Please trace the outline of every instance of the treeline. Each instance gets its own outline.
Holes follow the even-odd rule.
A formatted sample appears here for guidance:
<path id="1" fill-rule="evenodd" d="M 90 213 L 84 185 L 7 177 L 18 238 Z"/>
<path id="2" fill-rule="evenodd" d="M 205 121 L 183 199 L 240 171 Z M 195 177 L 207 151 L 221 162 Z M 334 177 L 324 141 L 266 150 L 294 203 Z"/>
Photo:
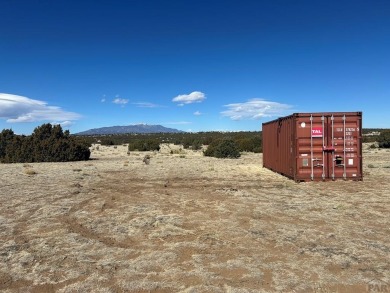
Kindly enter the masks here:
<path id="1" fill-rule="evenodd" d="M 378 142 L 383 139 L 383 135 L 382 133 L 386 134 L 386 132 L 390 131 L 389 129 L 377 128 L 363 128 L 362 131 L 363 136 L 362 141 L 364 143 L 371 143 Z"/>
<path id="2" fill-rule="evenodd" d="M 364 143 L 377 143 L 377 146 L 376 144 L 372 144 L 371 148 L 372 147 L 386 148 L 390 148 L 390 129 L 383 129 L 371 128 L 373 129 L 366 128 L 368 129 L 363 129 L 363 135 L 362 142 Z"/>
<path id="3" fill-rule="evenodd" d="M 90 152 L 88 144 L 86 141 L 82 142 L 82 141 L 70 135 L 69 130 L 63 131 L 60 125 L 43 124 L 42 126 L 35 128 L 31 136 L 17 135 L 10 129 L 4 129 L 0 134 L 0 162 L 5 163 L 30 162 L 60 162 L 71 161 L 88 160 L 90 156 Z"/>
<path id="4" fill-rule="evenodd" d="M 182 145 L 186 149 L 190 149 L 197 150 L 201 149 L 202 145 L 211 145 L 214 141 L 230 140 L 234 141 L 240 151 L 254 152 L 258 153 L 262 152 L 262 137 L 261 132 L 199 132 L 197 133 L 166 133 L 144 134 L 131 134 L 111 135 L 77 136 L 77 139 L 89 144 L 95 143 L 99 143 L 103 145 L 116 145 L 129 144 L 129 150 L 132 151 L 137 150 L 141 151 L 152 150 L 159 150 L 159 145 L 162 143 L 172 143 L 178 145 Z"/>

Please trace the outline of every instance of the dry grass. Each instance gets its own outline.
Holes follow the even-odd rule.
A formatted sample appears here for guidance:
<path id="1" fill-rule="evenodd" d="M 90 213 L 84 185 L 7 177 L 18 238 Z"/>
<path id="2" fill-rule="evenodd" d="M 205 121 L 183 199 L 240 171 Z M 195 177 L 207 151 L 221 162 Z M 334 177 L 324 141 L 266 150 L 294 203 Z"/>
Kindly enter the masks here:
<path id="1" fill-rule="evenodd" d="M 27 169 L 24 169 L 24 173 L 31 176 L 34 175 L 38 174 L 37 173 L 33 168 L 32 170 L 32 166 L 23 166 Z"/>
<path id="2" fill-rule="evenodd" d="M 262 154 L 244 154 L 239 160 L 222 160 L 202 156 L 197 152 L 186 151 L 185 159 L 170 155 L 169 151 L 152 154 L 153 158 L 147 167 L 142 161 L 145 153 L 132 152 L 128 157 L 126 145 L 115 148 L 101 146 L 91 154 L 95 160 L 86 162 L 30 164 L 40 176 L 22 176 L 23 164 L 0 165 L 0 291 L 5 292 L 298 292 L 369 292 L 368 284 L 374 280 L 390 283 L 389 246 L 390 208 L 390 158 L 387 152 L 367 148 L 364 152 L 365 177 L 363 182 L 336 182 L 296 183 L 262 168 Z M 376 168 L 367 168 L 370 163 Z"/>

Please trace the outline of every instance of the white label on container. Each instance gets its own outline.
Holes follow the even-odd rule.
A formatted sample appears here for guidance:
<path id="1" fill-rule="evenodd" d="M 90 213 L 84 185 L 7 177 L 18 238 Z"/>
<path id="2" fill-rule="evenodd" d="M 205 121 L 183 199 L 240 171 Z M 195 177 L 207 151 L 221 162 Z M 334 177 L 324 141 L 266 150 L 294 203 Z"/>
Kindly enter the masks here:
<path id="1" fill-rule="evenodd" d="M 308 158 L 304 158 L 302 161 L 302 166 L 307 167 L 309 165 L 308 162 Z"/>
<path id="2" fill-rule="evenodd" d="M 308 154 L 301 154 L 302 157 L 304 157 L 308 156 Z"/>
<path id="3" fill-rule="evenodd" d="M 301 125 L 302 128 L 305 128 L 306 125 L 305 122 L 302 122 Z"/>
<path id="4" fill-rule="evenodd" d="M 349 158 L 351 159 L 348 159 L 348 165 L 353 165 L 353 159 Z"/>
<path id="5" fill-rule="evenodd" d="M 316 138 L 319 137 L 323 137 L 323 128 L 321 127 L 313 127 L 312 130 L 312 135 L 313 139 L 315 136 Z"/>

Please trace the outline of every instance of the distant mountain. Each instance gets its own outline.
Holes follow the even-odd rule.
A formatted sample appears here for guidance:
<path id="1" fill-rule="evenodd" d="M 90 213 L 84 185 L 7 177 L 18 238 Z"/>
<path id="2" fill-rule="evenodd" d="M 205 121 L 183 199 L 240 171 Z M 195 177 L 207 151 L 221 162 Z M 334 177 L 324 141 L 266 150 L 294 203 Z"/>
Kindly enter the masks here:
<path id="1" fill-rule="evenodd" d="M 117 134 L 140 133 L 182 133 L 183 131 L 158 125 L 136 124 L 137 125 L 120 126 L 116 126 L 97 128 L 88 130 L 81 132 L 75 134 L 77 135 L 108 135 Z"/>

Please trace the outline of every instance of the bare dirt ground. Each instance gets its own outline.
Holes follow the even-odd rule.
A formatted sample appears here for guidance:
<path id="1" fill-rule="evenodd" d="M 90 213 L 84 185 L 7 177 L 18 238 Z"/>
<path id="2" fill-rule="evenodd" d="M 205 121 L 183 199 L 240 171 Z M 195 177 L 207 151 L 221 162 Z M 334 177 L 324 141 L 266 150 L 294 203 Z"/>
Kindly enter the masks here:
<path id="1" fill-rule="evenodd" d="M 0 291 L 5 292 L 241 292 L 374 292 L 378 283 L 390 290 L 390 156 L 389 150 L 364 149 L 364 182 L 343 182 L 296 183 L 262 167 L 262 155 L 249 153 L 236 160 L 208 158 L 197 152 L 175 150 L 171 155 L 169 146 L 165 146 L 160 153 L 149 153 L 151 157 L 149 166 L 142 162 L 145 153 L 133 152 L 128 156 L 126 146 L 110 147 L 94 148 L 91 161 L 64 163 L 0 164 Z"/>

